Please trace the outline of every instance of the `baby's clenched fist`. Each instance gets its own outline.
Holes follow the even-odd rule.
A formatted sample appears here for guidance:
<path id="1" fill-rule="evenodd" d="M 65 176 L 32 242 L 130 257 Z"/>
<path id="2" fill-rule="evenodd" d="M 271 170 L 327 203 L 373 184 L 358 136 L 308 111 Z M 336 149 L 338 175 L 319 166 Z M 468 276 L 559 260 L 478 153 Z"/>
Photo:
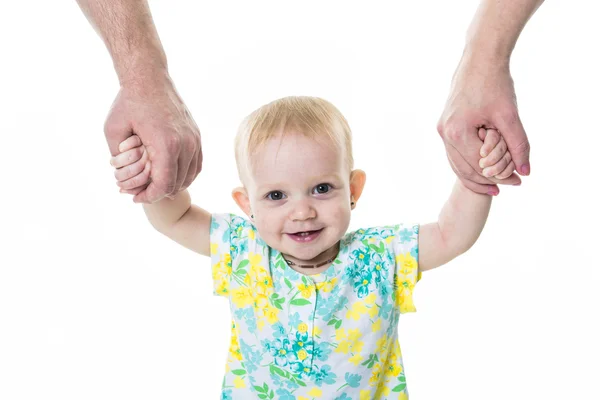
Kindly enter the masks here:
<path id="1" fill-rule="evenodd" d="M 148 152 L 138 136 L 134 134 L 119 144 L 119 154 L 111 158 L 110 163 L 116 169 L 114 174 L 121 193 L 136 194 L 142 191 L 150 182 L 150 171 L 151 163 L 148 157 Z"/>

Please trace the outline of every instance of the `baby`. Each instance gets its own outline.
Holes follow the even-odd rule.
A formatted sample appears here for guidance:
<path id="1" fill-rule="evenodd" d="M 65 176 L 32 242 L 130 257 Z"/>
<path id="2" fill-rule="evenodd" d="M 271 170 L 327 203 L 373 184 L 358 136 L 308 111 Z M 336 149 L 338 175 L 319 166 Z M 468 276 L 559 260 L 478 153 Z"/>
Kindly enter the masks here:
<path id="1" fill-rule="evenodd" d="M 229 298 L 232 313 L 231 340 L 221 399 L 263 399 L 302 400 L 315 398 L 337 400 L 409 399 L 397 331 L 399 314 L 415 311 L 412 298 L 414 287 L 423 272 L 442 265 L 468 250 L 478 238 L 487 219 L 492 197 L 471 192 L 458 179 L 437 221 L 425 225 L 401 224 L 366 228 L 347 233 L 352 210 L 356 208 L 365 184 L 365 172 L 353 167 L 351 131 L 345 118 L 332 104 L 318 97 L 286 97 L 262 106 L 243 121 L 235 141 L 235 152 L 239 176 L 243 186 L 233 189 L 233 198 L 248 218 L 230 214 L 213 214 L 191 203 L 188 191 L 143 207 L 150 222 L 158 231 L 197 253 L 211 257 L 214 294 Z M 120 144 L 120 153 L 110 163 L 121 170 L 119 186 L 128 187 L 125 181 L 136 177 L 146 183 L 151 166 L 139 138 L 135 134 Z M 479 130 L 484 158 L 481 163 L 489 174 L 505 179 L 512 171 L 506 157 L 506 144 L 496 130 Z"/>

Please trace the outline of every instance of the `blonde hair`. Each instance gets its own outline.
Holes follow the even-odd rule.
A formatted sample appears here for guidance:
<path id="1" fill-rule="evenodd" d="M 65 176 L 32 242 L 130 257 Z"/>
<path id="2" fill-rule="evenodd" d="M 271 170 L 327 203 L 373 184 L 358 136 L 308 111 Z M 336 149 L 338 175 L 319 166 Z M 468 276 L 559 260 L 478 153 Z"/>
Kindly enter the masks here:
<path id="1" fill-rule="evenodd" d="M 323 139 L 340 149 L 344 149 L 346 162 L 350 172 L 353 168 L 352 143 L 352 135 L 348 122 L 338 109 L 331 103 L 321 98 L 304 96 L 292 96 L 279 99 L 260 107 L 245 118 L 239 127 L 235 142 L 235 155 L 239 175 L 243 182 L 244 177 L 253 170 L 252 156 L 271 138 L 283 136 L 290 131 L 296 131 L 312 139 L 318 140 Z"/>

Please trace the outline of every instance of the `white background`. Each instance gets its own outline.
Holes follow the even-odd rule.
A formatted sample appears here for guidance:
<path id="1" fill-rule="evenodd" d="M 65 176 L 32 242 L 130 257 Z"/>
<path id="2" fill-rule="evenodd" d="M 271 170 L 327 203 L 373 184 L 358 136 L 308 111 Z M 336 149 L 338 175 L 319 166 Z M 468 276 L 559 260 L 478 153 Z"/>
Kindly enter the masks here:
<path id="1" fill-rule="evenodd" d="M 0 8 L 1 249 L 0 256 L 0 399 L 217 399 L 231 331 L 227 300 L 212 296 L 210 261 L 170 242 L 152 229 L 139 206 L 117 191 L 102 127 L 119 85 L 108 53 L 74 1 L 3 2 Z M 527 25 L 513 55 L 512 68 L 522 118 L 531 143 L 532 173 L 519 188 L 502 186 L 479 242 L 467 253 L 439 269 L 425 273 L 414 294 L 418 312 L 401 317 L 400 336 L 411 399 L 582 399 L 599 399 L 597 381 L 600 368 L 598 225 L 599 72 L 598 5 L 592 2 L 547 1 Z M 354 213 L 351 228 L 401 222 L 435 221 L 452 188 L 454 177 L 435 127 L 448 93 L 450 79 L 462 51 L 466 31 L 478 1 L 373 2 L 368 6 L 354 2 L 198 2 L 169 0 L 150 3 L 169 61 L 171 76 L 202 131 L 204 170 L 190 188 L 194 202 L 214 212 L 239 212 L 229 194 L 238 183 L 233 155 L 233 137 L 242 118 L 263 103 L 288 95 L 313 95 L 329 99 L 346 115 L 354 132 L 356 166 L 368 172 L 367 187 Z"/>

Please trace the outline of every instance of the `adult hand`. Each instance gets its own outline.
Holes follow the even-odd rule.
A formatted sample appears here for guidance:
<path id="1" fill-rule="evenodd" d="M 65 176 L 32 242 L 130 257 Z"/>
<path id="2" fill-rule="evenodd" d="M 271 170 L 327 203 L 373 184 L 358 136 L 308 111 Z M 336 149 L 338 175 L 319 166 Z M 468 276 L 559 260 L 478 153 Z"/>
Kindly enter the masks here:
<path id="1" fill-rule="evenodd" d="M 466 57 L 461 61 L 453 78 L 450 94 L 443 112 L 438 123 L 437 130 L 443 140 L 451 166 L 458 177 L 469 189 L 482 194 L 498 194 L 499 190 L 496 184 L 506 184 L 517 185 L 521 183 L 519 176 L 513 173 L 505 179 L 494 177 L 485 178 L 482 174 L 482 169 L 479 165 L 480 151 L 483 143 L 478 134 L 479 128 L 494 129 L 500 133 L 506 142 L 510 154 L 520 175 L 530 175 L 529 158 L 530 146 L 518 113 L 513 81 L 507 63 L 494 64 L 472 62 Z"/>
<path id="2" fill-rule="evenodd" d="M 166 196 L 170 197 L 187 188 L 200 172 L 202 165 L 202 155 L 199 129 L 167 74 L 160 74 L 151 78 L 147 75 L 137 82 L 127 82 L 123 84 L 111 108 L 104 127 L 106 139 L 113 157 L 119 154 L 119 144 L 133 134 L 138 135 L 147 151 L 147 156 L 152 164 L 149 182 L 142 184 L 134 179 L 118 182 L 123 192 L 133 194 L 133 202 L 153 203 Z M 128 167 L 142 170 L 146 160 L 143 156 L 138 162 L 140 166 L 134 165 Z"/>

